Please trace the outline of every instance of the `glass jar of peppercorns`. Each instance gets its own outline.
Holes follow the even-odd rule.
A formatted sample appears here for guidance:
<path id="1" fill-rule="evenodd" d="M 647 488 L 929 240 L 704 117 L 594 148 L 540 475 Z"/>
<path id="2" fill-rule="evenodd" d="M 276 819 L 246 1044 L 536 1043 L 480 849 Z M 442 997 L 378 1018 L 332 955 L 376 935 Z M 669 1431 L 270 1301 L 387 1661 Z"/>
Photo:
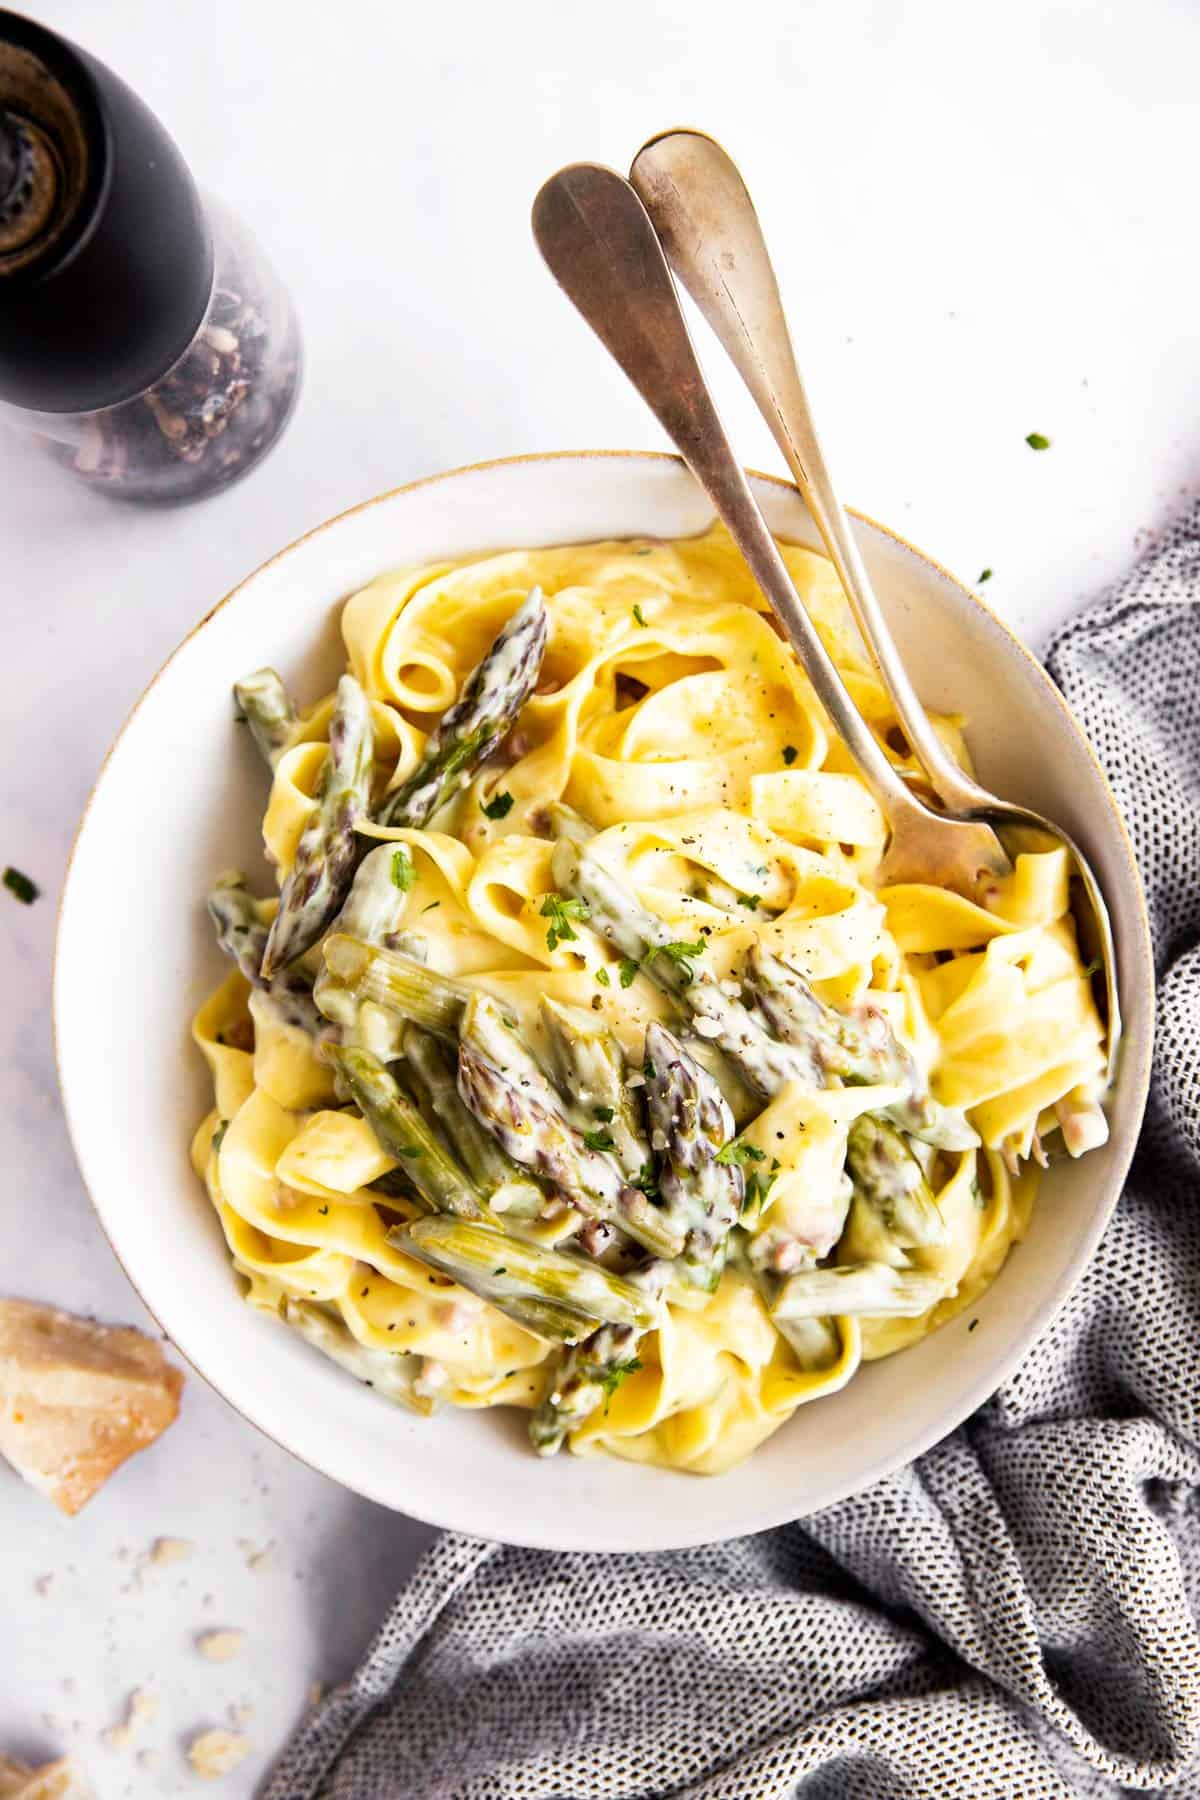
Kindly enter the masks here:
<path id="1" fill-rule="evenodd" d="M 201 196 L 171 139 L 139 100 L 104 65 L 32 22 L 0 9 L 0 415 L 83 480 L 121 498 L 168 502 L 198 498 L 221 488 L 251 469 L 279 437 L 294 404 L 301 371 L 300 336 L 290 299 L 251 235 L 222 204 Z"/>

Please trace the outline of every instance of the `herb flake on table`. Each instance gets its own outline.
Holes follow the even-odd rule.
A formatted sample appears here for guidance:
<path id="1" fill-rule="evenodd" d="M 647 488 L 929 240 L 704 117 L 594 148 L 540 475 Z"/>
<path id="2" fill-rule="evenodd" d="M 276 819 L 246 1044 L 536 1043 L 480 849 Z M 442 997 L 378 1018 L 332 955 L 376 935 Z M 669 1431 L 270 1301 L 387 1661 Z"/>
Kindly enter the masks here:
<path id="1" fill-rule="evenodd" d="M 40 890 L 30 877 L 14 867 L 10 866 L 5 868 L 3 875 L 3 885 L 21 904 L 32 905 L 39 896 Z"/>
<path id="2" fill-rule="evenodd" d="M 1051 447 L 1051 440 L 1043 434 L 1035 431 L 1026 435 L 1025 442 L 1030 448 L 1036 451 L 1045 451 Z"/>

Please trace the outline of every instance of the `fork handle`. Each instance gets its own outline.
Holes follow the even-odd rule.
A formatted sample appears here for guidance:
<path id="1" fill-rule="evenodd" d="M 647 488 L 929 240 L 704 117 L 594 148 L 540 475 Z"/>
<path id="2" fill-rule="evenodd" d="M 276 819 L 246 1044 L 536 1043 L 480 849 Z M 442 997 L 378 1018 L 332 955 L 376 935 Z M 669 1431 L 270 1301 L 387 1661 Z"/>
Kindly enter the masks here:
<path id="1" fill-rule="evenodd" d="M 969 813 L 988 803 L 989 796 L 959 768 L 938 737 L 911 682 L 880 607 L 847 516 L 831 480 L 797 364 L 775 276 L 757 214 L 738 169 L 722 147 L 705 134 L 681 129 L 650 140 L 635 157 L 630 178 L 649 214 L 670 265 L 697 304 L 743 378 L 775 438 L 813 518 L 894 705 L 902 729 L 943 804 L 953 813 Z"/>
<path id="2" fill-rule="evenodd" d="M 575 164 L 548 179 L 534 201 L 532 224 L 537 245 L 555 278 L 642 395 L 711 500 L 789 636 L 823 705 L 892 827 L 929 815 L 893 768 L 852 699 L 806 611 L 725 432 L 697 360 L 671 273 L 647 211 L 629 183 L 614 171 L 594 164 Z"/>

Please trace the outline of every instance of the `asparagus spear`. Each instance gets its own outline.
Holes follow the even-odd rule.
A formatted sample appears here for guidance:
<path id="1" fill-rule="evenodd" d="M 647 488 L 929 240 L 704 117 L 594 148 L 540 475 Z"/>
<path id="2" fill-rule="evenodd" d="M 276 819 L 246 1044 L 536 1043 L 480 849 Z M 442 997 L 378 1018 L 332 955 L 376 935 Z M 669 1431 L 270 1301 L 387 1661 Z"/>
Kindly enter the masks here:
<path id="1" fill-rule="evenodd" d="M 256 745 L 272 772 L 280 756 L 288 746 L 297 722 L 296 708 L 278 673 L 273 668 L 262 668 L 235 684 L 233 692 L 240 714 L 244 717 Z"/>
<path id="2" fill-rule="evenodd" d="M 388 1232 L 389 1241 L 409 1254 L 448 1275 L 473 1292 L 501 1308 L 511 1299 L 545 1301 L 575 1313 L 582 1321 L 627 1325 L 643 1331 L 658 1323 L 659 1300 L 629 1280 L 569 1252 L 549 1249 L 508 1235 L 489 1225 L 441 1217 L 424 1219 Z"/>
<path id="3" fill-rule="evenodd" d="M 298 968 L 285 969 L 268 982 L 262 978 L 261 965 L 269 929 L 259 919 L 257 905 L 241 874 L 233 873 L 220 878 L 210 893 L 207 904 L 221 947 L 233 960 L 251 986 L 268 997 L 282 1021 L 315 1036 L 324 1029 L 324 1022 L 316 1006 L 307 976 Z"/>
<path id="4" fill-rule="evenodd" d="M 402 1017 L 453 1042 L 466 1004 L 474 990 L 461 983 L 432 971 L 412 955 L 400 950 L 390 950 L 341 933 L 331 933 L 322 947 L 326 966 L 339 984 L 358 1000 L 371 1000 L 393 1009 Z M 318 997 L 325 1010 L 324 992 Z"/>
<path id="5" fill-rule="evenodd" d="M 403 1031 L 402 1052 L 422 1111 L 431 1129 L 442 1133 L 456 1149 L 473 1181 L 489 1200 L 497 1189 L 504 1188 L 505 1213 L 531 1219 L 541 1212 L 545 1198 L 540 1188 L 527 1178 L 464 1104 L 457 1090 L 455 1073 L 436 1037 L 409 1024 Z"/>
<path id="6" fill-rule="evenodd" d="M 367 854 L 359 865 L 344 903 L 332 923 L 331 930 L 371 943 L 392 947 L 405 896 L 415 877 L 410 853 L 404 844 L 383 843 Z"/>
<path id="7" fill-rule="evenodd" d="M 690 1057 L 679 1041 L 663 1026 L 651 1022 L 646 1033 L 647 1108 L 653 1144 L 659 1156 L 658 1186 L 665 1213 L 685 1235 L 677 1272 L 691 1284 L 712 1291 L 720 1281 L 728 1236 L 739 1216 L 745 1192 L 744 1174 L 736 1161 L 717 1159 L 734 1135 L 734 1118 L 716 1081 Z"/>
<path id="8" fill-rule="evenodd" d="M 434 1401 L 416 1388 L 422 1360 L 414 1355 L 377 1349 L 361 1344 L 345 1326 L 320 1308 L 306 1301 L 284 1298 L 280 1306 L 281 1317 L 314 1347 L 384 1396 L 428 1417 L 435 1410 Z"/>
<path id="9" fill-rule="evenodd" d="M 537 683 L 548 637 L 548 616 L 540 588 L 535 588 L 497 637 L 490 650 L 468 678 L 458 699 L 444 714 L 427 741 L 420 764 L 402 785 L 386 796 L 377 816 L 382 825 L 420 827 L 467 782 L 508 732 Z"/>
<path id="10" fill-rule="evenodd" d="M 880 1117 L 865 1113 L 853 1122 L 848 1135 L 847 1169 L 859 1197 L 876 1212 L 897 1243 L 908 1249 L 946 1243 L 948 1234 L 946 1224 L 927 1184 L 924 1173 L 899 1130 Z"/>
<path id="11" fill-rule="evenodd" d="M 793 1273 L 780 1286 L 771 1314 L 778 1323 L 817 1317 L 845 1315 L 916 1317 L 928 1311 L 944 1293 L 944 1283 L 934 1274 L 913 1269 L 898 1269 L 882 1261 L 855 1265 L 812 1268 Z"/>
<path id="12" fill-rule="evenodd" d="M 465 1219 L 479 1219 L 482 1209 L 482 1195 L 378 1057 L 365 1050 L 347 1046 L 331 1046 L 328 1056 L 386 1153 L 398 1160 L 421 1201 L 434 1212 L 452 1212 Z"/>
<path id="13" fill-rule="evenodd" d="M 386 843 L 368 854 L 358 868 L 349 895 L 331 927 L 331 935 L 345 933 L 369 944 L 382 944 L 423 962 L 427 953 L 427 941 L 416 934 L 396 929 L 403 897 L 411 878 L 411 860 L 405 847 Z M 385 1062 L 397 1060 L 402 1054 L 403 1018 L 368 998 L 362 1000 L 323 966 L 312 988 L 318 1010 L 342 1028 L 343 1041 L 371 1050 Z"/>
<path id="14" fill-rule="evenodd" d="M 791 1079 L 820 1088 L 827 1074 L 842 1074 L 850 1080 L 907 1082 L 911 1093 L 888 1112 L 901 1127 L 945 1149 L 973 1148 L 980 1141 L 961 1113 L 934 1102 L 913 1057 L 898 1042 L 883 1016 L 873 1009 L 854 1020 L 822 1006 L 802 976 L 756 943 L 748 957 L 747 983 L 754 1005 L 728 995 L 711 974 L 684 952 L 688 947 L 671 942 L 670 927 L 643 908 L 594 852 L 563 841 L 555 851 L 554 879 L 589 906 L 589 922 L 689 1011 L 694 1032 L 723 1051 L 757 1095 L 768 1099 Z"/>
<path id="15" fill-rule="evenodd" d="M 552 1068 L 559 1087 L 570 1099 L 577 1119 L 583 1118 L 589 1133 L 611 1140 L 611 1151 L 624 1174 L 632 1180 L 639 1177 L 651 1159 L 621 1046 L 595 1013 L 568 1007 L 544 996 L 540 1005 L 550 1045 Z"/>
<path id="16" fill-rule="evenodd" d="M 565 838 L 580 847 L 595 835 L 595 828 L 576 810 L 564 802 L 556 801 L 547 806 L 542 815 L 545 827 L 555 839 Z"/>
<path id="17" fill-rule="evenodd" d="M 887 1116 L 902 1129 L 944 1149 L 959 1150 L 976 1146 L 980 1140 L 960 1112 L 941 1106 L 930 1095 L 927 1082 L 910 1051 L 898 1040 L 885 1016 L 875 1007 L 865 1007 L 848 1014 L 827 1006 L 818 999 L 804 976 L 757 941 L 748 952 L 742 973 L 746 991 L 768 1028 L 805 1058 L 810 1086 L 824 1087 L 832 1076 L 854 1084 L 902 1084 L 909 1090 L 905 1099 L 886 1109 Z"/>
<path id="18" fill-rule="evenodd" d="M 250 892 L 242 873 L 232 872 L 220 877 L 209 894 L 207 905 L 221 949 L 232 958 L 242 974 L 252 987 L 262 987 L 261 960 L 267 937 L 267 926 L 260 921 L 256 900 Z"/>
<path id="19" fill-rule="evenodd" d="M 603 1325 L 581 1342 L 563 1351 L 549 1392 L 531 1416 L 529 1427 L 530 1440 L 540 1456 L 556 1454 L 568 1434 L 586 1420 L 626 1375 L 641 1367 L 635 1352 L 640 1334 L 630 1325 Z"/>
<path id="20" fill-rule="evenodd" d="M 683 1247 L 683 1236 L 639 1190 L 629 1185 L 606 1151 L 590 1146 L 567 1118 L 560 1097 L 523 1044 L 506 1025 L 499 1008 L 486 995 L 475 994 L 463 1014 L 460 1039 L 458 1081 L 460 1095 L 475 1117 L 493 1134 L 511 1158 L 563 1190 L 579 1210 L 617 1224 L 656 1255 L 673 1256 Z"/>
<path id="21" fill-rule="evenodd" d="M 728 995 L 702 963 L 703 941 L 690 948 L 677 942 L 665 922 L 641 906 L 620 879 L 593 850 L 561 839 L 555 851 L 553 870 L 557 885 L 586 903 L 590 923 L 631 963 L 636 963 L 655 984 L 680 1002 L 697 1034 L 723 1051 L 759 1097 L 768 1098 L 789 1080 L 806 1078 L 805 1059 L 773 1038 L 765 1026 L 738 998 Z"/>
<path id="22" fill-rule="evenodd" d="M 294 865 L 282 889 L 279 908 L 269 934 L 262 964 L 265 978 L 298 959 L 321 936 L 347 896 L 359 858 L 355 827 L 368 807 L 372 759 L 372 730 L 369 706 L 362 689 L 353 677 L 345 674 L 339 683 L 337 703 L 330 721 L 329 749 L 316 814 L 300 838 Z"/>

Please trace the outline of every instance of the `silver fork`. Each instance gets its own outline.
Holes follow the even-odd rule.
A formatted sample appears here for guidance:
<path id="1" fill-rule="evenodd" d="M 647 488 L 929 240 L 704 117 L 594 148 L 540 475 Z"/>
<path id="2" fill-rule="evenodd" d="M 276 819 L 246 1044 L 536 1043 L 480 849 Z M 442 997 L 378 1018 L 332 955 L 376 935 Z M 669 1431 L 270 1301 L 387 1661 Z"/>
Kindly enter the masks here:
<path id="1" fill-rule="evenodd" d="M 740 172 L 721 146 L 704 134 L 680 129 L 649 140 L 632 162 L 630 181 L 643 202 L 672 269 L 691 294 L 744 379 L 779 446 L 820 533 L 895 709 L 906 738 L 949 817 L 1042 831 L 1066 845 L 1077 870 L 1091 916 L 1091 936 L 1102 960 L 1107 1011 L 1107 1074 L 1112 1082 L 1121 1027 L 1116 957 L 1110 917 L 1098 881 L 1081 849 L 1063 828 L 1030 809 L 999 799 L 956 764 L 933 728 L 900 657 L 827 468 L 799 370 L 761 226 Z"/>
<path id="2" fill-rule="evenodd" d="M 860 714 L 810 620 L 724 430 L 698 364 L 670 272 L 650 218 L 630 184 L 612 170 L 583 163 L 560 171 L 543 186 L 533 205 L 533 231 L 540 250 L 561 286 L 637 387 L 673 441 L 728 528 L 801 659 L 819 699 L 843 739 L 882 811 L 890 833 L 879 872 L 882 882 L 928 882 L 976 898 L 982 886 L 1011 867 L 993 829 L 983 822 L 952 820 L 930 810 L 904 783 Z"/>

